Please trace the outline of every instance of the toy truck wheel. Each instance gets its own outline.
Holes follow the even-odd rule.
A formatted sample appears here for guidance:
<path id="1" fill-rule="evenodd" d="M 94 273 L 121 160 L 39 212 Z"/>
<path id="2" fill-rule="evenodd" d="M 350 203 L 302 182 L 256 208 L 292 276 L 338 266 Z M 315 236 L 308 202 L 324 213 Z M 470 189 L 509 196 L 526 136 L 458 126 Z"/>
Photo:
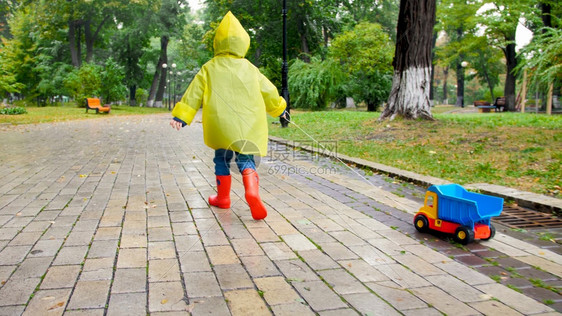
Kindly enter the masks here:
<path id="1" fill-rule="evenodd" d="M 456 229 L 454 237 L 455 241 L 463 245 L 467 245 L 468 244 L 474 240 L 474 231 L 473 231 L 467 227 L 463 226 L 461 226 Z"/>
<path id="2" fill-rule="evenodd" d="M 425 233 L 429 231 L 429 223 L 427 219 L 424 215 L 417 215 L 414 220 L 414 225 L 418 232 Z"/>
<path id="3" fill-rule="evenodd" d="M 491 224 L 490 225 L 490 236 L 487 238 L 481 239 L 485 241 L 486 241 L 494 237 L 496 232 L 496 231 L 495 227 Z"/>

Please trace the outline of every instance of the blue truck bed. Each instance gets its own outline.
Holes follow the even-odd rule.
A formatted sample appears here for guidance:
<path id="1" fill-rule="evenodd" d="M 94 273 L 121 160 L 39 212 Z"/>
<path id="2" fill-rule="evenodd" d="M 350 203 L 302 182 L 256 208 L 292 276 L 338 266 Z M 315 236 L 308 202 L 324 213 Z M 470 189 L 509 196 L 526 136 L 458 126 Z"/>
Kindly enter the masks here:
<path id="1" fill-rule="evenodd" d="M 427 189 L 437 194 L 438 196 L 437 206 L 438 218 L 447 221 L 458 223 L 469 228 L 474 229 L 474 223 L 480 223 L 490 225 L 490 219 L 495 216 L 499 216 L 503 209 L 503 199 L 501 198 L 468 191 L 458 184 L 449 184 L 445 185 L 433 185 Z"/>

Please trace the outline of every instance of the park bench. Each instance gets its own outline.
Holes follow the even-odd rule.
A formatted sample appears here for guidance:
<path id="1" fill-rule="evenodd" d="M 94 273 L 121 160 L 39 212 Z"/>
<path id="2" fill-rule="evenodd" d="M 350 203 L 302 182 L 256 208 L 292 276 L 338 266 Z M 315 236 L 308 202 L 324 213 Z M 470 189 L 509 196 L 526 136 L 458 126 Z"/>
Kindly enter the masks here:
<path id="1" fill-rule="evenodd" d="M 109 105 L 106 105 L 102 106 L 99 98 L 87 98 L 85 99 L 86 109 L 86 113 L 90 110 L 95 110 L 97 114 L 98 113 L 102 112 L 109 113 L 111 109 Z"/>
<path id="2" fill-rule="evenodd" d="M 478 109 L 481 113 L 491 112 L 492 109 L 496 112 L 504 111 L 505 109 L 505 97 L 497 97 L 495 101 L 493 105 L 492 106 L 489 102 L 483 101 L 475 101 L 474 104 Z"/>
<path id="3" fill-rule="evenodd" d="M 506 105 L 506 101 L 505 97 L 499 97 L 495 99 L 494 105 L 496 109 L 496 112 L 501 112 L 505 111 Z"/>
<path id="4" fill-rule="evenodd" d="M 480 100 L 476 100 L 478 101 L 474 101 L 474 106 L 478 108 L 478 111 L 482 113 L 485 112 L 489 112 L 492 110 L 490 109 L 495 109 L 495 106 L 490 104 L 489 102 Z"/>

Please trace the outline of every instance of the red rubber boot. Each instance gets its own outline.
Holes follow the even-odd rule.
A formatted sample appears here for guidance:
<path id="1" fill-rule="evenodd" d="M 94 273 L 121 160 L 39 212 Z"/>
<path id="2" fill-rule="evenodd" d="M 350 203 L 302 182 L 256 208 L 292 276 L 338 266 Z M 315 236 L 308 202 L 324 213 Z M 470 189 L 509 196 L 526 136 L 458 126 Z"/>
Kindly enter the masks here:
<path id="1" fill-rule="evenodd" d="M 260 198 L 259 193 L 259 180 L 258 173 L 254 170 L 249 168 L 242 171 L 243 182 L 245 189 L 245 197 L 249 205 L 251 212 L 252 216 L 255 220 L 259 220 L 263 219 L 267 216 L 267 212 L 265 207 Z"/>
<path id="2" fill-rule="evenodd" d="M 210 196 L 208 199 L 210 205 L 225 209 L 230 208 L 231 204 L 230 196 L 231 182 L 231 175 L 225 176 L 216 176 L 217 188 L 218 194 Z"/>

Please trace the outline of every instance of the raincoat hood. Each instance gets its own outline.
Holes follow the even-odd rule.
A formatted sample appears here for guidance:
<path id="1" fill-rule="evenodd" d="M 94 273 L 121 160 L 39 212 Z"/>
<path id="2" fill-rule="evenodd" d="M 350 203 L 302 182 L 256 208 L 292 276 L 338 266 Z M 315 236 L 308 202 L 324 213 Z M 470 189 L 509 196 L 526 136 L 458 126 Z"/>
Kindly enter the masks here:
<path id="1" fill-rule="evenodd" d="M 229 54 L 243 58 L 246 54 L 250 45 L 250 38 L 248 34 L 244 29 L 238 19 L 229 11 L 223 18 L 216 30 L 213 47 L 215 56 L 225 54 Z"/>

